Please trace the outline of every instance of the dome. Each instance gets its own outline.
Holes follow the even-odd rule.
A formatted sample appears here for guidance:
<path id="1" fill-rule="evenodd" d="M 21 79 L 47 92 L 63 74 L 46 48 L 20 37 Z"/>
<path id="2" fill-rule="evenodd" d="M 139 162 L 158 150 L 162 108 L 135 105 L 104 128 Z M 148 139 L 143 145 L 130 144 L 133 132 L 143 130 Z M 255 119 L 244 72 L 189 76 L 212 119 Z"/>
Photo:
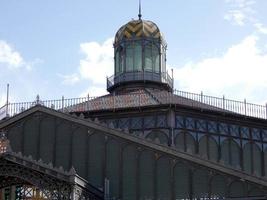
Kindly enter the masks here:
<path id="1" fill-rule="evenodd" d="M 166 55 L 167 45 L 161 32 L 156 24 L 151 21 L 141 19 L 141 11 L 139 11 L 139 19 L 130 21 L 119 29 L 115 35 L 114 44 L 114 75 L 108 78 L 107 79 L 107 90 L 111 93 L 122 93 L 127 91 L 138 90 L 141 88 L 147 88 L 161 90 L 172 91 L 173 85 L 173 79 L 168 74 L 166 70 Z"/>
<path id="2" fill-rule="evenodd" d="M 121 41 L 125 39 L 127 40 L 132 39 L 137 39 L 145 37 L 145 38 L 162 39 L 162 35 L 158 27 L 154 22 L 146 20 L 142 20 L 140 19 L 138 20 L 133 20 L 124 25 L 120 28 L 116 34 L 115 39 L 115 44 L 120 41 Z"/>

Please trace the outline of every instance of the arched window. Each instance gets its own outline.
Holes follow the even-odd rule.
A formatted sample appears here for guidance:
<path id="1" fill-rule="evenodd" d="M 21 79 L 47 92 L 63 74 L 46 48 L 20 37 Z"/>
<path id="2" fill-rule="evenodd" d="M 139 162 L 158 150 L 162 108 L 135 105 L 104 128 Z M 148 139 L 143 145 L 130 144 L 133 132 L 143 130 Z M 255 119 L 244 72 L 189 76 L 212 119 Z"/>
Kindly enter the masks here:
<path id="1" fill-rule="evenodd" d="M 205 134 L 205 136 L 202 136 L 199 142 L 199 154 L 203 157 L 207 159 L 208 159 L 208 138 Z"/>
<path id="2" fill-rule="evenodd" d="M 200 169 L 195 170 L 193 174 L 193 183 L 192 187 L 193 191 L 193 196 L 196 200 L 196 198 L 203 199 L 207 199 L 209 191 L 209 174 L 208 170 L 203 169 L 199 168 Z"/>
<path id="3" fill-rule="evenodd" d="M 215 161 L 219 160 L 218 159 L 218 146 L 216 141 L 213 137 L 205 135 L 205 136 L 202 137 L 199 142 L 199 154 L 203 156 L 208 159 Z"/>
<path id="4" fill-rule="evenodd" d="M 171 159 L 170 159 L 167 157 L 161 157 L 155 162 L 157 162 L 156 175 L 157 179 L 156 183 L 157 199 L 171 199 L 171 167 L 170 169 L 171 163 Z"/>
<path id="5" fill-rule="evenodd" d="M 189 133 L 188 132 L 185 136 L 186 146 L 186 151 L 189 153 L 194 154 L 196 150 L 195 146 L 196 148 L 196 146 L 194 137 Z"/>
<path id="6" fill-rule="evenodd" d="M 221 145 L 221 158 L 224 162 L 226 165 L 230 165 L 234 167 L 240 167 L 240 148 L 238 144 L 233 140 L 231 139 L 226 139 L 228 140 L 224 140 Z"/>
<path id="7" fill-rule="evenodd" d="M 258 145 L 254 143 L 252 147 L 253 163 L 253 169 L 255 174 L 259 176 L 262 175 L 262 165 L 261 154 L 261 150 Z"/>
<path id="8" fill-rule="evenodd" d="M 174 168 L 174 186 L 175 198 L 178 199 L 189 199 L 190 195 L 190 168 L 187 164 L 181 163 L 177 163 L 175 167 Z"/>
<path id="9" fill-rule="evenodd" d="M 111 188 L 110 186 L 110 194 L 113 196 L 118 196 L 119 190 L 119 181 L 117 177 L 119 177 L 119 171 L 120 161 L 118 159 L 121 154 L 121 151 L 120 146 L 118 141 L 114 140 L 109 140 L 106 146 L 107 150 L 106 151 L 106 157 L 105 170 L 106 168 L 105 174 L 106 178 L 110 181 Z M 118 162 L 114 162 L 114 160 L 117 160 L 117 161 Z"/>
<path id="10" fill-rule="evenodd" d="M 105 150 L 105 139 L 103 135 L 97 134 L 92 134 L 94 135 L 90 136 L 89 142 L 88 157 L 89 157 L 88 164 L 88 175 L 89 173 L 88 179 L 90 182 L 98 187 L 103 187 L 103 183 L 102 181 L 104 178 L 103 170 L 104 164 L 102 157 L 103 157 L 105 153 L 104 148 Z M 94 155 L 98 155 L 99 156 L 94 156 Z"/>
<path id="11" fill-rule="evenodd" d="M 243 162 L 244 170 L 249 173 L 254 173 L 258 175 L 261 175 L 261 151 L 257 144 L 252 143 L 248 143 L 244 145 L 243 150 L 243 158 L 244 156 Z"/>
<path id="12" fill-rule="evenodd" d="M 244 171 L 249 172 L 247 173 L 251 173 L 252 169 L 252 163 L 251 148 L 251 143 L 248 143 L 244 145 L 243 150 L 243 157 L 244 157 L 243 161 Z"/>
<path id="13" fill-rule="evenodd" d="M 159 143 L 167 145 L 168 143 L 168 137 L 165 133 L 161 131 L 154 130 L 150 132 L 146 137 L 146 138 L 151 140 L 154 141 L 158 141 Z"/>
<path id="14" fill-rule="evenodd" d="M 175 139 L 175 144 L 176 148 L 182 151 L 185 151 L 185 133 L 183 132 L 180 133 L 179 132 Z"/>
<path id="15" fill-rule="evenodd" d="M 122 195 L 123 199 L 127 199 L 130 197 L 134 199 L 136 199 L 136 195 L 137 179 L 136 175 L 137 165 L 137 158 L 136 160 L 137 153 L 136 148 L 133 146 L 127 146 L 123 151 L 122 160 L 123 158 L 122 175 Z"/>
<path id="16" fill-rule="evenodd" d="M 215 199 L 219 197 L 221 198 L 225 198 L 227 194 L 227 179 L 222 175 L 216 175 L 212 178 L 211 185 L 211 197 L 213 197 Z"/>
<path id="17" fill-rule="evenodd" d="M 155 169 L 155 161 L 153 153 L 150 151 L 144 151 L 140 154 L 139 163 L 139 185 L 138 183 L 140 199 L 156 199 L 154 198 L 155 190 L 155 177 L 153 169 Z"/>
<path id="18" fill-rule="evenodd" d="M 234 181 L 236 182 L 231 183 L 229 191 L 229 197 L 244 197 L 245 193 L 245 188 L 243 182 L 239 181 Z"/>
<path id="19" fill-rule="evenodd" d="M 189 153 L 194 154 L 195 152 L 195 140 L 193 136 L 188 132 L 180 132 L 180 134 L 179 132 L 175 138 L 175 145 L 177 149 L 188 152 Z"/>
<path id="20" fill-rule="evenodd" d="M 209 141 L 208 145 L 209 149 L 209 155 L 208 155 L 210 160 L 217 161 L 218 161 L 218 145 L 216 141 L 213 137 L 209 137 Z"/>

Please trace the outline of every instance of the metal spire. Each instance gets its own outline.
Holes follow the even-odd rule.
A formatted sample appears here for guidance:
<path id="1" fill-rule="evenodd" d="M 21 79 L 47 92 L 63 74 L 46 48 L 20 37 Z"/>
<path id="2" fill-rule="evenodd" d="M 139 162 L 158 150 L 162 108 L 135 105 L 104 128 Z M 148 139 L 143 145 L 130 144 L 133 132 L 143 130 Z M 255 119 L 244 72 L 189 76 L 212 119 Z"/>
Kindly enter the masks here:
<path id="1" fill-rule="evenodd" d="M 141 0 L 139 0 L 139 14 L 138 15 L 140 21 L 142 16 L 141 11 Z"/>

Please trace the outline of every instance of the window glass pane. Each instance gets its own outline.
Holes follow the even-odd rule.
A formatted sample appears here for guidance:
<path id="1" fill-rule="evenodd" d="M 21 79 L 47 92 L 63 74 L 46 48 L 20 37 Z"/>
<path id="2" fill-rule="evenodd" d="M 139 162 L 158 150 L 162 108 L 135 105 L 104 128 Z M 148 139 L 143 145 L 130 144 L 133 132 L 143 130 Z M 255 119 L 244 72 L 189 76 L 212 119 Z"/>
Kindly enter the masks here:
<path id="1" fill-rule="evenodd" d="M 134 71 L 133 70 L 133 45 L 128 45 L 126 48 L 126 72 Z"/>
<path id="2" fill-rule="evenodd" d="M 158 73 L 159 73 L 160 69 L 159 71 L 159 51 L 156 45 L 152 45 L 152 52 L 153 66 L 155 72 Z"/>
<path id="3" fill-rule="evenodd" d="M 162 66 L 161 72 L 164 72 L 162 73 L 166 72 L 166 56 L 164 51 L 162 54 L 162 58 L 161 62 L 162 62 L 161 66 Z"/>
<path id="4" fill-rule="evenodd" d="M 120 59 L 119 58 L 120 62 L 119 69 L 120 72 L 124 72 L 125 71 L 124 66 L 124 53 L 122 48 L 120 51 L 120 57 L 119 55 Z"/>
<path id="5" fill-rule="evenodd" d="M 152 71 L 152 51 L 151 44 L 147 44 L 149 45 L 146 45 L 145 50 L 145 71 Z"/>
<path id="6" fill-rule="evenodd" d="M 159 60 L 159 54 L 157 54 L 155 60 L 155 72 L 158 73 L 160 72 L 160 63 L 159 65 L 160 61 L 159 63 L 160 58 Z"/>
<path id="7" fill-rule="evenodd" d="M 118 74 L 120 71 L 119 65 L 120 67 L 119 62 L 119 53 L 117 50 L 115 57 L 115 74 Z"/>
<path id="8" fill-rule="evenodd" d="M 142 47 L 140 43 L 136 43 L 134 49 L 134 71 L 142 71 Z"/>

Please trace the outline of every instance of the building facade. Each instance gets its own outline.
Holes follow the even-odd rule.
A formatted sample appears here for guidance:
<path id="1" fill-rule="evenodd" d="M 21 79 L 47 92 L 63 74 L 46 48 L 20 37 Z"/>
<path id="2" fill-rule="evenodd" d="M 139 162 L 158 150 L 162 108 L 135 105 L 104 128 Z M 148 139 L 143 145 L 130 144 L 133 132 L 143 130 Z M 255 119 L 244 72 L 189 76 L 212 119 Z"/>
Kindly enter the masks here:
<path id="1" fill-rule="evenodd" d="M 168 74 L 166 67 L 166 51 L 167 45 L 158 27 L 154 22 L 143 20 L 140 13 L 137 20 L 132 20 L 121 27 L 115 35 L 114 46 L 114 75 L 106 79 L 108 95 L 95 98 L 71 99 L 62 99 L 58 101 L 41 101 L 38 96 L 35 102 L 5 105 L 7 115 L 0 123 L 1 136 L 0 141 L 0 199 L 114 199 L 133 200 L 208 199 L 266 199 L 267 191 L 267 134 L 266 107 L 247 103 L 177 91 L 173 88 L 173 76 Z"/>

